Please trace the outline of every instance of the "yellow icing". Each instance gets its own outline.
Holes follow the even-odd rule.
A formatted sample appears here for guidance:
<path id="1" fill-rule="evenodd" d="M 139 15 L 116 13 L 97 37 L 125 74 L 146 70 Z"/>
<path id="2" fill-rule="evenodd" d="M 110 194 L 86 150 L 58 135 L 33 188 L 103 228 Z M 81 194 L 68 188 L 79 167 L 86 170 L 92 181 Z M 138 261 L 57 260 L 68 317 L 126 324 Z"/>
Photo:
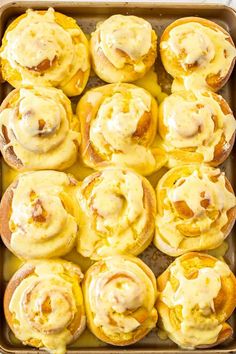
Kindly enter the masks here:
<path id="1" fill-rule="evenodd" d="M 34 272 L 22 280 L 20 284 L 15 289 L 10 301 L 9 308 L 10 312 L 14 314 L 14 320 L 13 325 L 16 336 L 24 343 L 30 343 L 31 340 L 37 341 L 51 353 L 56 354 L 62 354 L 66 353 L 66 346 L 72 339 L 72 334 L 68 328 L 77 313 L 81 316 L 80 325 L 77 332 L 81 333 L 85 327 L 85 316 L 83 312 L 83 298 L 81 289 L 79 283 L 83 276 L 79 269 L 70 263 L 65 264 L 61 262 L 48 261 L 35 263 L 35 268 Z M 50 298 L 50 312 L 44 309 L 44 305 Z"/>
<path id="2" fill-rule="evenodd" d="M 13 196 L 11 208 L 11 215 L 9 221 L 9 227 L 11 231 L 11 240 L 10 245 L 13 252 L 26 259 L 31 258 L 39 258 L 60 256 L 69 252 L 74 245 L 77 234 L 77 230 L 79 221 L 75 216 L 73 203 L 76 203 L 72 192 L 75 190 L 75 186 L 71 185 L 70 178 L 65 174 L 61 172 L 51 171 L 41 171 L 37 172 L 31 172 L 21 175 L 16 186 L 13 190 Z"/>
<path id="3" fill-rule="evenodd" d="M 3 280 L 6 282 L 8 282 L 17 270 L 22 266 L 24 262 L 18 258 L 6 248 L 5 248 L 3 252 Z"/>
<path id="4" fill-rule="evenodd" d="M 175 27 L 170 31 L 168 40 L 161 43 L 161 48 L 169 50 L 174 54 L 183 70 L 183 75 L 177 75 L 177 79 L 173 81 L 172 92 L 180 90 L 184 88 L 187 90 L 193 90 L 201 89 L 208 86 L 206 80 L 208 75 L 215 75 L 220 74 L 220 77 L 224 77 L 228 72 L 233 61 L 236 55 L 236 49 L 228 40 L 228 35 L 219 30 L 211 28 L 195 22 L 189 22 Z M 189 65 L 193 65 L 197 62 L 197 66 L 189 69 Z M 179 77 L 183 80 L 183 85 L 180 85 Z"/>
<path id="5" fill-rule="evenodd" d="M 131 171 L 125 172 L 118 170 L 106 170 L 101 172 L 89 194 L 85 191 L 89 188 L 91 181 L 90 177 L 84 180 L 77 194 L 81 209 L 80 225 L 77 250 L 84 256 L 96 259 L 119 253 L 128 253 L 137 254 L 146 240 L 145 238 L 146 232 L 143 236 L 144 229 L 152 215 L 148 215 L 143 202 L 144 196 L 142 181 L 140 177 Z"/>
<path id="6" fill-rule="evenodd" d="M 167 196 L 164 202 L 164 209 L 162 214 L 157 214 L 156 221 L 156 233 L 154 239 L 154 244 L 160 249 L 166 253 L 175 256 L 182 254 L 186 250 L 205 250 L 217 247 L 224 239 L 228 235 L 221 230 L 228 221 L 227 212 L 236 205 L 236 200 L 234 194 L 229 191 L 225 186 L 225 177 L 222 172 L 215 183 L 210 179 L 220 173 L 220 170 L 201 166 L 199 170 L 195 169 L 192 174 L 186 177 L 179 178 L 174 185 L 169 187 L 167 191 Z M 184 201 L 191 210 L 193 214 L 190 218 L 184 219 L 175 212 L 174 202 Z M 199 233 L 195 234 L 185 234 L 182 230 L 183 226 L 188 227 L 190 224 L 199 229 Z M 204 199 L 208 199 L 210 207 L 209 210 L 204 208 L 201 203 Z M 167 204 L 169 208 L 165 208 Z"/>
<path id="7" fill-rule="evenodd" d="M 135 81 L 134 84 L 138 86 L 143 88 L 149 92 L 152 96 L 156 98 L 159 104 L 167 97 L 167 94 L 162 91 L 161 87 L 158 82 L 158 78 L 157 74 L 152 67 L 143 77 Z"/>
<path id="8" fill-rule="evenodd" d="M 226 277 L 230 275 L 230 268 L 223 262 L 217 261 L 213 268 L 207 267 L 199 269 L 197 277 L 192 279 L 187 279 L 184 274 L 184 269 L 181 265 L 180 261 L 177 260 L 173 266 L 170 269 L 171 276 L 175 278 L 178 283 L 178 287 L 175 291 L 169 280 L 160 296 L 160 300 L 166 304 L 171 309 L 181 305 L 181 318 L 180 328 L 175 330 L 170 331 L 166 328 L 169 338 L 173 340 L 182 347 L 190 349 L 194 348 L 197 346 L 211 344 L 215 343 L 222 328 L 222 325 L 216 315 L 214 305 L 214 300 L 217 296 L 221 288 L 221 277 Z M 165 319 L 163 319 L 165 327 Z"/>
<path id="9" fill-rule="evenodd" d="M 62 87 L 68 83 L 79 70 L 86 71 L 90 66 L 89 61 L 88 50 L 86 44 L 77 39 L 83 34 L 80 28 L 63 28 L 56 22 L 54 10 L 50 8 L 43 15 L 36 11 L 28 10 L 25 17 L 17 24 L 15 28 L 8 32 L 6 37 L 7 44 L 0 55 L 2 58 L 8 60 L 12 68 L 16 69 L 21 75 L 23 85 L 42 85 L 46 86 L 50 85 Z M 39 72 L 29 69 L 36 67 L 46 59 L 52 64 L 55 58 L 61 65 L 53 65 L 41 76 Z"/>
<path id="10" fill-rule="evenodd" d="M 12 146 L 16 155 L 23 165 L 22 170 L 39 169 L 63 169 L 73 164 L 77 157 L 78 146 L 80 142 L 80 133 L 72 128 L 73 118 L 70 102 L 66 96 L 61 91 L 54 88 L 35 87 L 32 89 L 27 89 L 21 88 L 19 92 L 19 99 L 17 104 L 13 107 L 4 109 L 0 114 L 0 133 L 2 130 L 2 126 L 6 126 L 8 131 L 8 135 L 10 142 L 4 148 L 5 150 Z"/>
<path id="11" fill-rule="evenodd" d="M 141 72 L 145 71 L 145 65 L 142 58 L 149 52 L 152 42 L 152 27 L 148 22 L 141 18 L 134 16 L 115 15 L 110 17 L 102 23 L 98 25 L 97 29 L 100 34 L 100 40 L 99 45 L 107 58 L 117 69 L 122 69 L 127 62 L 127 58 L 119 53 L 120 50 L 125 53 L 129 58 L 131 60 L 135 62 L 134 71 Z M 127 39 L 127 33 L 129 34 Z"/>
<path id="12" fill-rule="evenodd" d="M 136 330 L 140 327 L 141 323 L 132 316 L 132 312 L 141 307 L 146 309 L 150 313 L 154 310 L 154 306 L 156 299 L 156 294 L 155 289 L 151 280 L 139 265 L 127 259 L 117 256 L 104 260 L 106 268 L 95 276 L 91 278 L 88 289 L 88 299 L 90 307 L 94 317 L 94 324 L 99 327 L 101 326 L 103 331 L 108 335 L 114 335 L 114 333 L 129 333 Z M 131 311 L 130 315 L 126 313 L 129 309 Z M 114 320 L 110 322 L 109 317 Z"/>
<path id="13" fill-rule="evenodd" d="M 214 157 L 215 147 L 220 141 L 222 135 L 225 137 L 226 143 L 229 143 L 236 129 L 236 122 L 233 114 L 225 114 L 223 113 L 219 103 L 209 94 L 197 91 L 192 95 L 185 91 L 181 91 L 173 94 L 167 97 L 162 104 L 163 118 L 163 122 L 168 131 L 165 137 L 164 145 L 168 151 L 175 151 L 175 149 L 190 148 L 194 148 L 194 152 L 201 154 L 204 162 L 210 162 Z M 171 168 L 172 164 L 170 157 L 169 165 Z M 216 121 L 214 123 L 213 117 Z"/>

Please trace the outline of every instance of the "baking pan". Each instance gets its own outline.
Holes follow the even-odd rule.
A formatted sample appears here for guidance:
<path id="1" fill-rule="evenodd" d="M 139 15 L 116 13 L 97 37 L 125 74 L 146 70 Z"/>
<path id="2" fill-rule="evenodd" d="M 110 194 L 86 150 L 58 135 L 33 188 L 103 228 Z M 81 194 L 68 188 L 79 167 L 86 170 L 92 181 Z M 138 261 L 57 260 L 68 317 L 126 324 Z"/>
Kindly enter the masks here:
<path id="1" fill-rule="evenodd" d="M 80 2 L 72 1 L 68 2 L 58 1 L 19 1 L 0 0 L 0 33 L 1 39 L 7 25 L 17 16 L 25 12 L 27 8 L 40 9 L 47 9 L 50 5 L 58 11 L 75 18 L 85 33 L 90 34 L 95 28 L 96 23 L 113 14 L 130 14 L 143 17 L 150 22 L 157 33 L 159 38 L 165 27 L 178 18 L 186 16 L 199 16 L 215 21 L 228 31 L 236 43 L 236 12 L 230 7 L 214 4 L 174 4 L 150 2 L 146 3 L 121 3 L 117 2 L 113 3 L 105 2 L 98 3 L 92 2 Z M 141 341 L 128 347 L 121 348 L 108 345 L 99 341 L 87 330 L 82 335 L 79 340 L 68 348 L 68 353 L 79 353 L 83 354 L 90 353 L 126 353 L 130 354 L 147 353 L 151 354 L 164 353 L 197 353 L 192 350 L 182 350 L 169 340 L 161 340 L 158 335 L 158 330 L 154 329 Z M 4 288 L 12 270 L 8 269 L 10 257 L 14 259 L 0 242 L 0 350 L 1 354 L 8 353 L 26 354 L 43 352 L 42 351 L 21 345 L 12 335 L 4 319 L 2 303 Z M 154 246 L 150 246 L 140 256 L 150 267 L 154 272 L 156 276 L 162 272 L 172 262 L 172 258 L 161 253 Z M 203 353 L 236 353 L 236 313 L 231 316 L 229 321 L 234 329 L 234 334 L 233 338 L 215 348 L 196 351 Z M 230 105 L 236 115 L 236 67 L 228 83 L 220 92 Z M 236 226 L 227 239 L 228 249 L 225 259 L 233 271 L 236 272 Z M 236 192 L 236 149 L 235 147 L 229 158 L 221 167 L 226 173 Z M 170 78 L 164 72 L 159 59 L 157 59 L 156 68 L 159 78 L 164 78 L 163 90 L 168 93 L 171 83 Z M 8 84 L 2 83 L 0 89 L 0 100 L 4 98 L 11 89 Z M 88 88 L 102 83 L 98 78 L 92 77 L 89 82 Z M 80 264 L 80 256 L 73 254 L 68 258 Z M 78 98 L 73 98 L 74 102 L 78 102 Z M 83 262 L 82 269 L 86 268 Z M 224 242 L 223 248 L 226 246 Z"/>

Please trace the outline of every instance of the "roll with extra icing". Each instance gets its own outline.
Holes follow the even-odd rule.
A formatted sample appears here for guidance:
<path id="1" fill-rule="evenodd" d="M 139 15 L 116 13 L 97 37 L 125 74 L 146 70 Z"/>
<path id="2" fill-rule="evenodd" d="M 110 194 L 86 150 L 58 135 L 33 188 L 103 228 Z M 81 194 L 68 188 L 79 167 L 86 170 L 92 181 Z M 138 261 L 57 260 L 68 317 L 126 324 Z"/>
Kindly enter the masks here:
<path id="1" fill-rule="evenodd" d="M 207 348 L 218 345 L 233 335 L 233 328 L 226 322 L 236 307 L 236 279 L 227 264 L 215 258 L 205 254 L 190 252 L 176 259 L 157 279 L 157 284 L 159 295 L 157 302 L 157 308 L 159 316 L 159 321 L 158 325 L 166 332 L 169 338 L 181 347 L 186 349 Z"/>
<path id="2" fill-rule="evenodd" d="M 83 90 L 88 80 L 90 71 L 89 47 L 87 39 L 83 32 L 73 18 L 54 11 L 54 9 L 50 8 L 46 11 L 34 11 L 30 9 L 24 14 L 16 18 L 8 27 L 4 35 L 0 52 L 0 58 L 3 78 L 13 86 L 17 88 L 24 86 L 53 86 L 62 89 L 66 95 L 71 96 L 79 95 Z"/>
<path id="3" fill-rule="evenodd" d="M 78 182 L 71 176 L 61 172 L 53 171 L 37 171 L 19 175 L 13 183 L 8 188 L 3 195 L 0 206 L 0 231 L 3 242 L 11 251 L 19 257 L 25 259 L 49 258 L 62 256 L 69 252 L 75 244 L 76 240 L 79 222 L 78 211 L 79 206 L 75 198 Z"/>
<path id="4" fill-rule="evenodd" d="M 229 234 L 234 224 L 236 215 L 236 199 L 231 185 L 224 173 L 217 169 L 201 165 L 188 164 L 176 167 L 168 171 L 159 181 L 157 187 L 157 205 L 156 228 L 154 239 L 155 246 L 163 252 L 171 256 L 177 256 L 190 251 L 204 251 L 218 247 Z"/>
<path id="5" fill-rule="evenodd" d="M 143 175 L 149 175 L 159 169 L 165 164 L 167 159 L 165 152 L 161 149 L 153 146 L 154 140 L 157 134 L 157 123 L 158 109 L 157 102 L 148 91 L 134 85 L 125 83 L 119 83 L 102 86 L 88 91 L 81 99 L 77 107 L 77 114 L 80 121 L 81 129 L 81 152 L 82 158 L 85 164 L 97 170 L 107 167 L 129 168 Z"/>
<path id="6" fill-rule="evenodd" d="M 50 353 L 59 354 L 66 354 L 66 345 L 76 340 L 81 334 L 85 328 L 86 322 L 83 297 L 81 289 L 80 283 L 83 278 L 83 274 L 78 266 L 60 259 L 57 260 L 33 261 L 25 263 L 13 276 L 10 280 L 7 286 L 4 297 L 4 310 L 6 319 L 8 324 L 15 335 L 23 344 L 45 349 Z"/>

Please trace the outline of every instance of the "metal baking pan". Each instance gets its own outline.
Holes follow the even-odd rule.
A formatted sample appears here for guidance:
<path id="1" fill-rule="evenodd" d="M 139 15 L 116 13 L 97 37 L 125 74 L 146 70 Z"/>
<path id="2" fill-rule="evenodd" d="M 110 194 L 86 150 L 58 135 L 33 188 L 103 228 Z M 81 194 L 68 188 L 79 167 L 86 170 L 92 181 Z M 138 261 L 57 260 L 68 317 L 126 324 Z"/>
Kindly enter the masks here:
<path id="1" fill-rule="evenodd" d="M 95 28 L 96 23 L 113 14 L 133 14 L 144 18 L 150 22 L 157 33 L 159 38 L 165 27 L 178 18 L 186 16 L 199 16 L 215 21 L 229 31 L 236 44 L 236 13 L 233 9 L 226 6 L 214 4 L 174 4 L 149 2 L 145 3 L 131 3 L 87 2 L 65 1 L 61 0 L 57 1 L 50 0 L 44 1 L 0 0 L 0 35 L 2 39 L 5 28 L 13 18 L 25 12 L 27 8 L 40 9 L 46 9 L 51 6 L 58 11 L 75 18 L 85 33 L 91 33 Z M 158 332 L 156 328 L 140 342 L 130 346 L 122 348 L 110 346 L 97 340 L 87 329 L 79 340 L 68 348 L 68 354 L 79 353 L 83 354 L 90 353 L 125 353 L 132 354 L 145 353 L 154 354 L 161 353 L 165 354 L 169 353 L 197 353 L 192 350 L 182 350 L 169 340 L 161 340 L 158 336 Z M 10 255 L 1 242 L 0 244 L 0 350 L 1 354 L 10 353 L 25 354 L 38 353 L 43 351 L 21 345 L 12 335 L 5 322 L 2 305 L 3 292 L 10 272 L 8 268 Z M 174 259 L 159 252 L 154 246 L 150 246 L 140 256 L 158 276 Z M 230 322 L 234 330 L 233 338 L 217 347 L 210 349 L 200 350 L 201 353 L 229 353 L 236 353 L 236 313 L 231 316 Z M 220 92 L 230 105 L 236 116 L 236 67 L 228 83 Z M 225 259 L 233 271 L 236 272 L 236 226 L 227 239 L 228 249 Z M 236 192 L 236 146 L 229 158 L 221 167 L 226 173 Z M 9 85 L 5 83 L 0 86 L 0 100 L 4 98 L 11 89 Z M 160 64 L 160 59 L 157 59 L 156 69 L 159 77 L 163 78 L 163 69 Z M 91 77 L 88 87 L 94 86 L 103 83 L 95 77 Z M 164 89 L 168 91 L 170 80 L 169 76 L 165 75 Z M 73 255 L 70 259 L 80 263 L 79 256 Z M 72 100 L 77 103 L 78 98 Z"/>

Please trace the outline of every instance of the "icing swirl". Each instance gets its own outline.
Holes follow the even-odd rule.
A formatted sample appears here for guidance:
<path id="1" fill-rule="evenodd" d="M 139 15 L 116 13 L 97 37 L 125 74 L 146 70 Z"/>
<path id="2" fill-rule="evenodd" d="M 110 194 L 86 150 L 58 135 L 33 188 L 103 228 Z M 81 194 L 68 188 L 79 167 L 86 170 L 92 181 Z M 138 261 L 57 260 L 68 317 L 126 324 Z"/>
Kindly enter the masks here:
<path id="1" fill-rule="evenodd" d="M 156 220 L 156 234 L 154 240 L 154 244 L 161 250 L 169 255 L 176 256 L 192 250 L 204 250 L 216 248 L 226 238 L 230 231 L 235 220 L 235 212 L 236 200 L 231 186 L 219 169 L 214 169 L 204 166 L 190 165 L 186 165 L 181 167 L 176 167 L 170 170 L 167 174 L 163 176 L 158 185 L 157 192 L 159 202 L 158 207 L 158 212 Z"/>
<path id="2" fill-rule="evenodd" d="M 78 241 L 78 252 L 84 256 L 96 259 L 116 253 L 126 253 L 137 254 L 142 252 L 143 248 L 147 246 L 151 241 L 154 229 L 155 199 L 152 188 L 145 179 L 130 171 L 114 170 L 105 170 L 100 173 L 96 173 L 86 178 L 83 182 L 77 194 L 81 209 L 81 219 Z M 91 235 L 88 240 L 87 234 Z"/>
<path id="3" fill-rule="evenodd" d="M 6 99 L 9 103 L 4 105 L 0 115 L 0 132 L 2 139 L 5 143 L 2 149 L 3 153 L 11 147 L 22 165 L 20 169 L 26 170 L 33 169 L 52 169 L 50 168 L 65 169 L 75 162 L 80 141 L 80 135 L 75 125 L 75 131 L 73 128 L 73 115 L 69 99 L 59 90 L 53 88 L 39 87 L 31 89 L 22 88 L 18 91 L 13 91 Z"/>
<path id="4" fill-rule="evenodd" d="M 76 188 L 76 181 L 71 179 L 69 176 L 61 172 L 51 171 L 40 171 L 38 172 L 31 172 L 23 174 L 17 179 L 12 188 L 13 195 L 11 203 L 11 213 L 9 217 L 9 227 L 11 234 L 10 247 L 15 253 L 23 258 L 39 258 L 60 256 L 66 254 L 72 249 L 77 235 L 78 221 L 76 214 L 75 201 L 73 195 Z"/>
<path id="5" fill-rule="evenodd" d="M 114 256 L 114 257 L 101 261 L 90 268 L 85 280 L 86 294 L 88 298 L 88 308 L 91 312 L 93 317 L 93 324 L 103 332 L 105 336 L 102 339 L 112 344 L 112 337 L 117 336 L 126 341 L 133 340 L 136 332 L 143 329 L 146 333 L 154 327 L 157 319 L 157 314 L 154 306 L 156 298 L 155 280 L 153 278 L 151 272 L 147 271 L 146 266 L 138 259 L 131 257 Z M 94 327 L 90 323 L 92 331 Z"/>
<path id="6" fill-rule="evenodd" d="M 79 71 L 84 72 L 90 69 L 87 40 L 84 35 L 73 19 L 64 18 L 65 28 L 62 24 L 64 19 L 58 20 L 62 15 L 54 12 L 53 8 L 49 8 L 47 12 L 41 12 L 28 10 L 25 16 L 18 21 L 15 27 L 7 32 L 6 37 L 6 45 L 2 47 L 1 58 L 8 61 L 13 69 L 17 70 L 20 74 L 24 85 L 47 85 L 63 88 Z M 81 83 L 78 77 L 78 88 Z"/>
<path id="7" fill-rule="evenodd" d="M 12 327 L 15 334 L 23 343 L 32 345 L 38 347 L 45 347 L 50 353 L 57 354 L 62 354 L 66 353 L 66 345 L 79 336 L 85 327 L 85 318 L 82 292 L 79 284 L 83 276 L 79 268 L 71 263 L 64 261 L 54 261 L 43 261 L 27 263 L 17 272 L 21 273 L 23 269 L 32 269 L 16 287 L 10 300 L 9 309 L 14 318 Z M 16 278 L 18 274 L 16 273 L 14 277 Z"/>

